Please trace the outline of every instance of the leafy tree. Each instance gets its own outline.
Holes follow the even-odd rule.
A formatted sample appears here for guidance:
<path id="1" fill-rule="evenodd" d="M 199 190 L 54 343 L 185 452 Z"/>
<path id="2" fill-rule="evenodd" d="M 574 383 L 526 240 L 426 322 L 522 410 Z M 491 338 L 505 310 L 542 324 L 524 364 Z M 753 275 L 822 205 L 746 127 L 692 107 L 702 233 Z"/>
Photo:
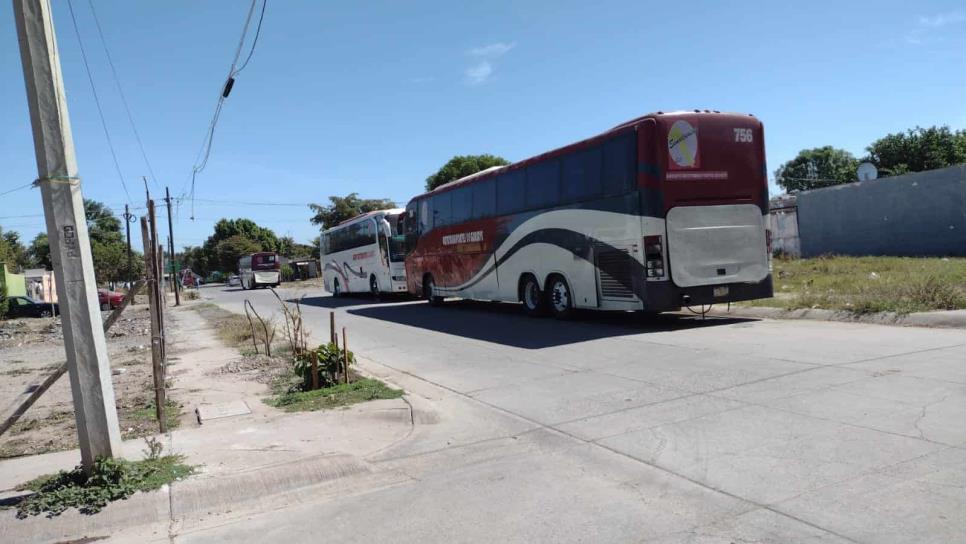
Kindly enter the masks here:
<path id="1" fill-rule="evenodd" d="M 209 253 L 202 247 L 198 246 L 189 246 L 184 248 L 182 255 L 182 259 L 186 266 L 196 273 L 206 278 L 212 272 L 216 271 L 217 265 L 211 262 Z"/>
<path id="2" fill-rule="evenodd" d="M 312 258 L 317 260 L 321 258 L 320 236 L 317 236 L 312 239 L 311 244 L 311 249 L 310 254 Z"/>
<path id="3" fill-rule="evenodd" d="M 859 162 L 852 154 L 847 151 L 828 146 L 818 148 L 803 150 L 793 159 L 780 166 L 775 174 L 777 184 L 787 191 L 813 189 L 852 182 L 857 179 L 856 170 Z"/>
<path id="4" fill-rule="evenodd" d="M 258 244 L 259 248 L 253 251 L 277 251 L 279 247 L 279 240 L 272 230 L 258 225 L 252 220 L 243 218 L 235 219 L 227 219 L 222 218 L 214 225 L 214 234 L 205 241 L 204 246 L 207 250 L 212 251 L 221 242 L 236 235 L 240 235 Z"/>
<path id="5" fill-rule="evenodd" d="M 315 214 L 310 220 L 313 225 L 321 225 L 324 230 L 337 225 L 341 222 L 366 212 L 395 208 L 395 203 L 388 199 L 360 199 L 357 193 L 351 193 L 345 197 L 329 196 L 330 204 L 325 206 L 313 203 L 308 205 Z"/>
<path id="6" fill-rule="evenodd" d="M 50 255 L 50 250 L 48 237 L 46 233 L 38 233 L 31 242 L 27 250 L 32 265 L 36 267 L 41 267 L 49 270 L 52 269 L 52 263 Z"/>
<path id="7" fill-rule="evenodd" d="M 217 244 L 214 251 L 215 261 L 219 265 L 219 270 L 226 271 L 238 272 L 238 260 L 243 256 L 264 250 L 259 242 L 240 234 L 235 234 Z"/>
<path id="8" fill-rule="evenodd" d="M 426 179 L 426 190 L 430 191 L 444 184 L 481 171 L 494 166 L 502 166 L 510 164 L 507 160 L 501 157 L 488 154 L 480 155 L 459 155 L 452 158 L 435 173 Z"/>
<path id="9" fill-rule="evenodd" d="M 291 236 L 286 236 L 279 238 L 279 244 L 278 253 L 282 256 L 290 258 L 310 256 L 312 251 L 312 246 L 296 242 Z"/>
<path id="10" fill-rule="evenodd" d="M 28 250 L 21 241 L 19 233 L 15 231 L 5 231 L 0 226 L 0 263 L 6 263 L 11 270 L 21 269 L 30 267 L 31 264 Z"/>
<path id="11" fill-rule="evenodd" d="M 867 149 L 870 155 L 870 159 L 878 168 L 881 174 L 885 176 L 942 168 L 966 162 L 966 130 L 951 131 L 948 126 L 923 128 L 918 126 L 903 133 L 890 134 L 873 142 Z"/>

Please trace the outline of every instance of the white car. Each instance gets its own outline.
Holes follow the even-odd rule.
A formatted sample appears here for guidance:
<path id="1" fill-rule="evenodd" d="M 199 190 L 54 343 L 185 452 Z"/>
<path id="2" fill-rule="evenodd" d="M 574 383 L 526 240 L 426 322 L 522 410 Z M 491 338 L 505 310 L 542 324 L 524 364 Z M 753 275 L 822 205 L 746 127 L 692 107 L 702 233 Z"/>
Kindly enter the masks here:
<path id="1" fill-rule="evenodd" d="M 234 274 L 229 277 L 228 282 L 228 286 L 237 286 L 241 284 L 239 276 Z"/>

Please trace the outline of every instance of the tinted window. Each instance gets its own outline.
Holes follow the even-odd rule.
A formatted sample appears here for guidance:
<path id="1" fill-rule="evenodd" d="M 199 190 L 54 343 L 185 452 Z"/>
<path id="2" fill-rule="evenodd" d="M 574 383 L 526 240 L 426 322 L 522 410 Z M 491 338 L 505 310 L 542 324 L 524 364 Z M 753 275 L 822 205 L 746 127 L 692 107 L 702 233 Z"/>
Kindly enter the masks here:
<path id="1" fill-rule="evenodd" d="M 636 160 L 635 146 L 636 140 L 634 132 L 630 132 L 603 143 L 603 189 L 606 194 L 622 194 L 632 189 L 635 184 Z"/>
<path id="2" fill-rule="evenodd" d="M 561 200 L 568 202 L 585 200 L 599 196 L 602 190 L 601 183 L 602 153 L 600 147 L 595 146 L 589 149 L 579 151 L 568 155 L 563 158 L 561 189 Z"/>
<path id="3" fill-rule="evenodd" d="M 433 227 L 432 219 L 433 215 L 432 203 L 430 198 L 425 198 L 419 202 L 419 232 L 424 233 L 430 231 Z"/>
<path id="4" fill-rule="evenodd" d="M 439 227 L 451 224 L 451 198 L 452 190 L 433 197 L 432 201 L 434 217 L 434 227 Z"/>
<path id="5" fill-rule="evenodd" d="M 496 179 L 490 179 L 472 184 L 472 212 L 471 216 L 474 220 L 493 216 L 496 212 Z"/>
<path id="6" fill-rule="evenodd" d="M 472 211 L 472 196 L 471 187 L 466 187 L 452 190 L 452 201 L 451 222 L 454 224 L 462 223 L 470 220 Z"/>
<path id="7" fill-rule="evenodd" d="M 526 181 L 526 207 L 530 209 L 551 207 L 559 203 L 559 187 L 560 175 L 559 160 L 553 159 L 535 164 L 527 168 Z"/>
<path id="8" fill-rule="evenodd" d="M 515 213 L 524 209 L 525 205 L 524 199 L 525 191 L 525 173 L 523 169 L 519 169 L 497 177 L 497 214 L 504 215 Z"/>

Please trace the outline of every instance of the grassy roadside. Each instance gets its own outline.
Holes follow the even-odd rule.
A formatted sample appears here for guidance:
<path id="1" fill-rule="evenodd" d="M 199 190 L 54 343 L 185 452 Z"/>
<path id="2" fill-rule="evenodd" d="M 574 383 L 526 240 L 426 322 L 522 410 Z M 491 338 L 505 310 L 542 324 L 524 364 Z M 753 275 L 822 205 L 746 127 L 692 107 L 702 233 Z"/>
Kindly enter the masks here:
<path id="1" fill-rule="evenodd" d="M 775 259 L 773 273 L 775 298 L 750 301 L 748 305 L 776 307 L 787 309 L 815 308 L 850 311 L 859 314 L 878 312 L 895 312 L 901 314 L 924 311 L 966 309 L 966 258 L 855 257 L 826 256 L 810 259 Z"/>
<path id="2" fill-rule="evenodd" d="M 292 351 L 280 338 L 281 334 L 275 334 L 272 346 L 272 358 L 262 357 L 271 360 L 276 367 L 284 366 L 283 370 L 274 375 L 271 381 L 271 394 L 262 400 L 267 405 L 289 412 L 321 410 L 347 406 L 372 400 L 399 398 L 405 393 L 401 390 L 392 389 L 379 380 L 358 376 L 350 370 L 351 383 L 347 384 L 338 384 L 314 390 L 304 390 L 306 380 L 304 375 L 299 375 Z M 252 328 L 246 316 L 228 311 L 212 303 L 193 304 L 193 309 L 213 325 L 224 344 L 237 349 L 242 357 L 251 357 L 254 353 L 252 342 Z M 256 341 L 263 346 L 264 331 L 256 319 L 255 324 Z M 272 316 L 261 316 L 266 320 L 270 333 L 276 325 Z M 322 362 L 320 369 L 327 366 Z M 350 360 L 354 360 L 350 350 Z"/>

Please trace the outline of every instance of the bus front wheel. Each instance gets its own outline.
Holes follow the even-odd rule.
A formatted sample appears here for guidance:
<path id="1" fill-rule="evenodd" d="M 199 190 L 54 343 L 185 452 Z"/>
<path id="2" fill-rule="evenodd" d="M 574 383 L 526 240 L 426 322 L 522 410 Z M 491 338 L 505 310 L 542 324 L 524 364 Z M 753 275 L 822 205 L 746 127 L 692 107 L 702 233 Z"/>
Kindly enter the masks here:
<path id="1" fill-rule="evenodd" d="M 342 292 L 339 280 L 336 278 L 333 282 L 333 289 L 332 293 L 334 297 L 340 297 L 342 294 Z"/>
<path id="2" fill-rule="evenodd" d="M 423 284 L 423 296 L 431 306 L 437 306 L 441 305 L 443 301 L 443 297 L 437 295 L 436 290 L 435 281 L 431 275 L 427 275 L 424 279 Z"/>
<path id="3" fill-rule="evenodd" d="M 549 282 L 549 299 L 551 310 L 554 316 L 559 319 L 570 319 L 574 315 L 574 310 L 572 293 L 565 279 L 560 276 L 552 276 Z"/>
<path id="4" fill-rule="evenodd" d="M 378 282 L 375 276 L 373 274 L 370 278 L 370 291 L 374 298 L 378 298 L 380 293 L 379 292 Z"/>

